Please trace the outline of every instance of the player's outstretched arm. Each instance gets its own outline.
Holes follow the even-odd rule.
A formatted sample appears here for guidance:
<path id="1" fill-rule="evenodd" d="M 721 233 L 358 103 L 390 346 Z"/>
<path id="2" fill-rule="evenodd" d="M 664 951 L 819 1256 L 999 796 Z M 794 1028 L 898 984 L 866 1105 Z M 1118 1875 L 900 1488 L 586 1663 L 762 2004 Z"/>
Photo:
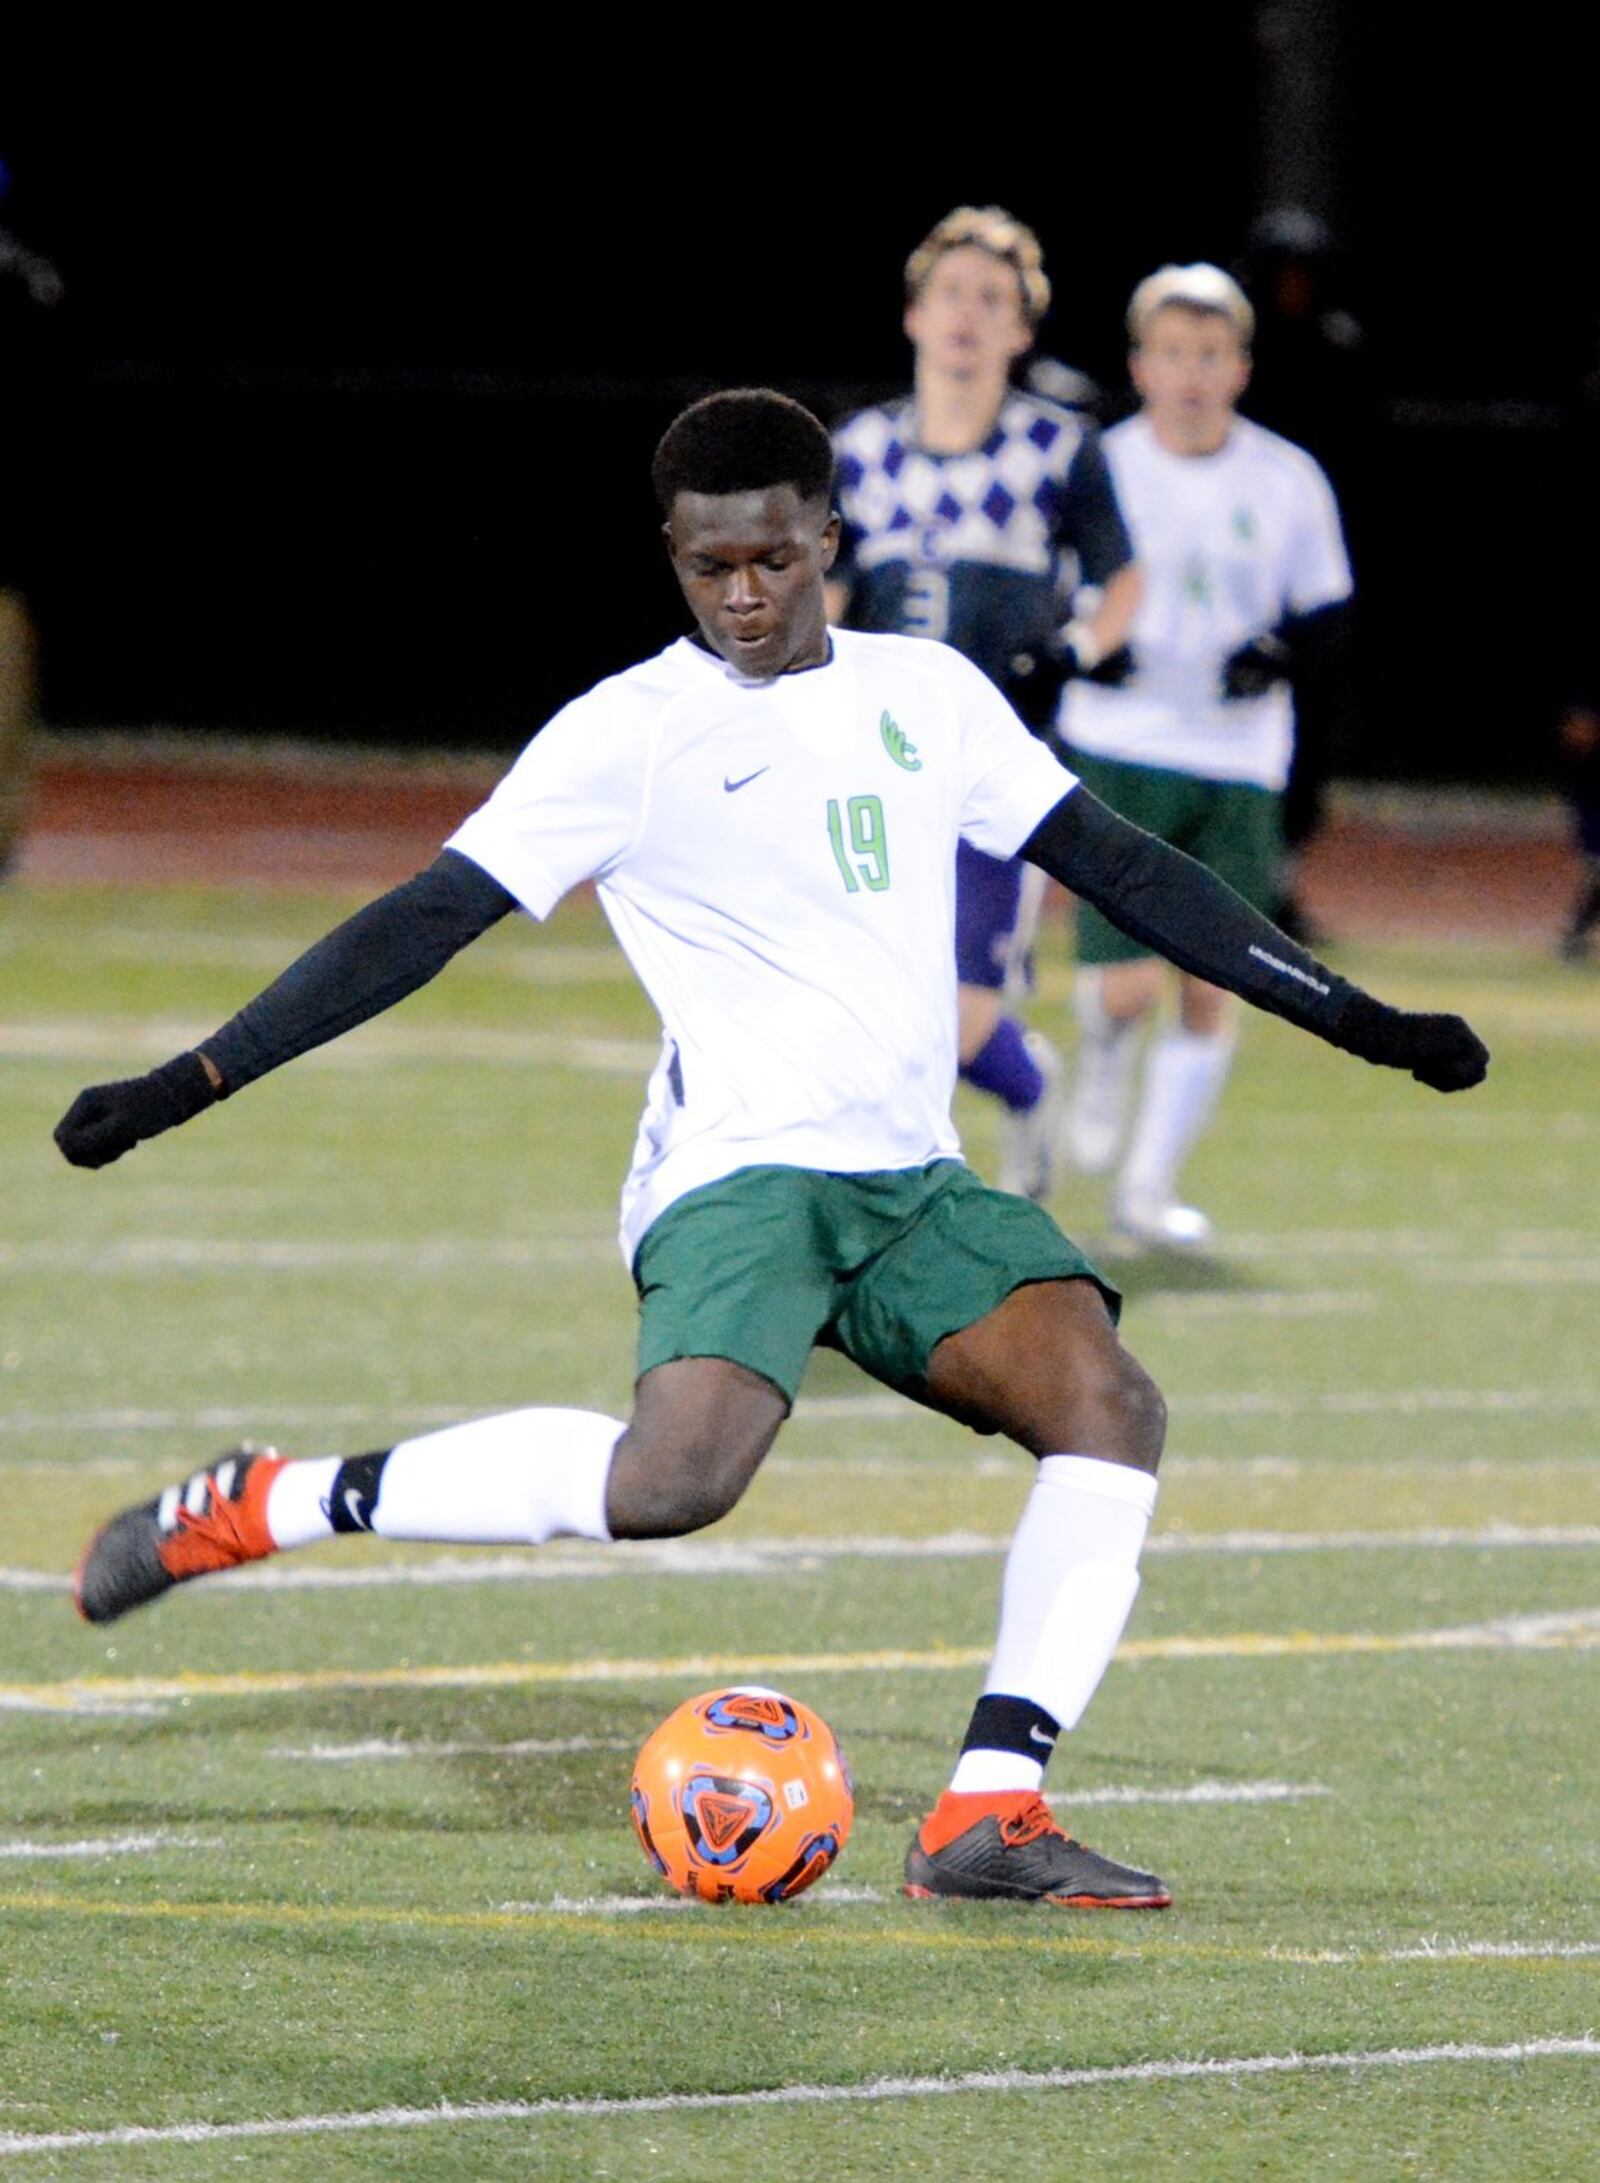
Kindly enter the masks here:
<path id="1" fill-rule="evenodd" d="M 1457 1015 L 1405 1012 L 1386 1005 L 1332 971 L 1282 933 L 1206 867 L 1117 815 L 1080 784 L 1049 812 L 1020 852 L 1135 938 L 1185 971 L 1243 997 L 1375 1065 L 1407 1069 L 1417 1080 L 1443 1093 L 1471 1088 L 1483 1079 L 1490 1059 L 1486 1047 Z"/>
<path id="2" fill-rule="evenodd" d="M 97 1085 L 80 1092 L 53 1134 L 67 1161 L 91 1169 L 110 1164 L 142 1141 L 178 1125 L 267 1072 L 387 1009 L 434 977 L 454 955 L 516 907 L 514 897 L 467 857 L 447 849 L 425 871 L 371 903 L 319 941 L 195 1051 L 185 1053 L 140 1077 Z"/>

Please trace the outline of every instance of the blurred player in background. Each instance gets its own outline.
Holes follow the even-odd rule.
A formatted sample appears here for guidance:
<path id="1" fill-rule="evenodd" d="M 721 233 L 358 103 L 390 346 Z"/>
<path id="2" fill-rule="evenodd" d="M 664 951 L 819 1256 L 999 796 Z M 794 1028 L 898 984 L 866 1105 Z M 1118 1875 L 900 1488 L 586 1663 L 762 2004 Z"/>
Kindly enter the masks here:
<path id="1" fill-rule="evenodd" d="M 1479 1081 L 1488 1055 L 1464 1022 L 1390 1009 L 1306 956 L 1204 869 L 1121 820 L 1068 775 L 976 668 L 950 647 L 827 629 L 823 586 L 839 537 L 828 434 L 811 413 L 771 390 L 735 390 L 692 405 L 665 434 L 653 464 L 668 549 L 696 631 L 581 696 L 550 721 L 429 868 L 327 935 L 202 1045 L 144 1075 L 80 1092 L 55 1134 L 73 1164 L 98 1168 L 401 999 L 518 906 L 542 919 L 568 889 L 589 879 L 664 1025 L 623 1200 L 622 1240 L 640 1297 L 639 1365 L 630 1420 L 545 1405 L 473 1420 L 364 1453 L 296 1461 L 243 1449 L 114 1518 L 87 1547 L 74 1588 L 81 1613 L 104 1624 L 190 1579 L 341 1533 L 476 1542 L 663 1537 L 701 1529 L 735 1505 L 786 1419 L 814 1344 L 842 1350 L 883 1383 L 1038 1457 L 1038 1471 L 1006 1565 L 996 1652 L 951 1781 L 907 1852 L 908 1893 L 1136 1908 L 1169 1901 L 1159 1878 L 1091 1852 L 1062 1831 L 1039 1794 L 1046 1758 L 1096 1690 L 1132 1607 L 1162 1441 L 1165 1406 L 1116 1333 L 1117 1296 L 1041 1207 L 983 1185 L 962 1162 L 949 1114 L 956 1073 L 954 909 L 956 839 L 1027 858 L 1071 889 L 1112 906 L 1153 944 L 1339 1047 L 1450 1092 Z"/>
<path id="2" fill-rule="evenodd" d="M 1558 947 L 1563 960 L 1578 963 L 1590 960 L 1594 934 L 1600 926 L 1600 708 L 1589 702 L 1573 701 L 1563 710 L 1559 731 L 1563 784 L 1570 806 L 1576 845 L 1581 861 L 1581 876 Z"/>
<path id="3" fill-rule="evenodd" d="M 830 615 L 853 628 L 926 637 L 953 645 L 984 670 L 1035 727 L 1047 724 L 1063 678 L 1099 669 L 1119 652 L 1139 598 L 1139 578 L 1094 427 L 1087 416 L 1012 385 L 1012 375 L 1030 350 L 1051 296 L 1036 235 L 1000 207 L 963 207 L 944 218 L 914 251 L 905 269 L 905 329 L 914 351 L 914 387 L 908 398 L 852 416 L 835 434 L 842 540 L 830 587 Z M 957 939 L 961 1076 L 1004 1106 L 1000 1185 L 1040 1201 L 1051 1193 L 1060 1130 L 1061 1060 L 1054 1047 L 1007 1012 L 1004 995 L 1023 981 L 1041 889 L 1016 860 L 998 860 L 964 841 L 958 850 Z M 1077 619 L 1069 611 L 1078 587 L 1086 587 Z"/>
<path id="4" fill-rule="evenodd" d="M 1324 475 L 1307 453 L 1235 413 L 1250 374 L 1251 306 L 1229 274 L 1205 264 L 1165 267 L 1139 285 L 1130 304 L 1131 374 L 1143 407 L 1105 435 L 1104 450 L 1145 574 L 1145 592 L 1131 632 L 1132 672 L 1114 689 L 1078 680 L 1066 688 L 1060 720 L 1068 764 L 1113 808 L 1208 865 L 1259 909 L 1274 901 L 1281 836 L 1281 804 L 1294 738 L 1292 684 L 1325 671 L 1345 645 L 1351 578 L 1335 499 Z M 1198 1247 L 1210 1237 L 1210 1221 L 1175 1195 L 1181 1165 L 1219 1100 L 1234 1054 L 1237 1015 L 1229 997 L 1196 975 L 1179 977 L 1178 1022 L 1153 1038 L 1136 1112 L 1132 1110 L 1142 1031 L 1163 997 L 1164 966 L 1089 903 L 1077 912 L 1079 1056 L 1068 1121 L 1068 1147 L 1081 1172 L 1109 1173 L 1123 1155 L 1113 1194 L 1113 1230 L 1132 1245 Z"/>
<path id="5" fill-rule="evenodd" d="M 1253 221 L 1244 251 L 1234 269 L 1255 311 L 1249 403 L 1251 418 L 1309 452 L 1330 478 L 1357 565 L 1363 563 L 1363 519 L 1371 498 L 1372 449 L 1378 418 L 1377 394 L 1365 330 L 1350 306 L 1348 257 L 1325 221 L 1303 206 L 1287 203 L 1269 207 Z M 1299 892 L 1303 853 L 1323 822 L 1327 780 L 1353 704 L 1359 704 L 1359 671 L 1354 651 L 1337 675 L 1313 679 L 1297 689 L 1294 748 L 1282 806 L 1283 850 L 1273 921 L 1308 945 L 1316 943 L 1312 923 Z"/>

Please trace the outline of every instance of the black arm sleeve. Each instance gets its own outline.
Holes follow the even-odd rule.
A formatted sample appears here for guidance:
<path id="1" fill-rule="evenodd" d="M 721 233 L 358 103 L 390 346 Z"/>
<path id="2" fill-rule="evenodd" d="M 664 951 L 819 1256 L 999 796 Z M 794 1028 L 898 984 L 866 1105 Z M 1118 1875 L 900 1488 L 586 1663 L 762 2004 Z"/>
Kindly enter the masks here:
<path id="1" fill-rule="evenodd" d="M 445 849 L 430 867 L 365 907 L 310 948 L 198 1049 L 218 1069 L 224 1097 L 304 1052 L 330 1040 L 393 1005 L 434 977 L 458 952 L 516 907 L 516 899 L 483 869 L 458 852 Z"/>
<path id="2" fill-rule="evenodd" d="M 1082 439 L 1069 467 L 1063 493 L 1058 539 L 1076 550 L 1083 582 L 1101 587 L 1135 558 L 1133 548 L 1099 436 L 1092 427 L 1085 427 Z"/>
<path id="3" fill-rule="evenodd" d="M 1022 846 L 1020 853 L 1105 914 L 1116 926 L 1178 966 L 1340 1046 L 1351 1004 L 1367 997 L 1284 935 L 1209 869 L 1123 818 L 1080 785 L 1068 791 Z"/>
<path id="4" fill-rule="evenodd" d="M 1341 669 L 1348 657 L 1352 641 L 1354 610 L 1350 600 L 1342 600 L 1302 613 L 1289 613 L 1273 632 L 1286 645 L 1290 676 L 1295 682 L 1316 681 Z"/>

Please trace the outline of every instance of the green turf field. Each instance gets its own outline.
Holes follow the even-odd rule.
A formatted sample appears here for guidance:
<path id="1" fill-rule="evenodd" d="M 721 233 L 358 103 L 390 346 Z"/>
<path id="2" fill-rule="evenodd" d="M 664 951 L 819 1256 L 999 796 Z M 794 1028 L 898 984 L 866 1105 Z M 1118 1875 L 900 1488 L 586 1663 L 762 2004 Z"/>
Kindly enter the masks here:
<path id="1" fill-rule="evenodd" d="M 632 1298 L 611 1234 L 653 1028 L 592 910 L 565 910 L 544 933 L 501 928 L 391 1017 L 97 1176 L 66 1169 L 48 1130 L 79 1084 L 147 1065 L 220 1020 L 345 905 L 328 897 L 35 889 L 0 897 L 0 1471 L 5 1489 L 0 1671 L 0 2172 L 7 2177 L 803 2177 L 1566 2177 L 1595 2173 L 1600 1424 L 1600 985 L 1516 952 L 1372 950 L 1343 964 L 1396 1001 L 1462 1008 L 1496 1050 L 1488 1087 L 1448 1102 L 1259 1019 L 1191 1184 L 1224 1238 L 1217 1260 L 1127 1267 L 1127 1336 L 1171 1398 L 1171 1456 L 1130 1640 L 1049 1782 L 1076 1832 L 1169 1878 L 1176 1906 L 1147 1919 L 909 1903 L 897 1891 L 906 1838 L 946 1776 L 990 1639 L 1002 1548 L 1027 1483 L 1025 1458 L 898 1404 L 828 1357 L 744 1506 L 712 1534 L 658 1549 L 400 1550 L 358 1540 L 194 1587 L 104 1632 L 72 1617 L 63 1578 L 92 1524 L 248 1433 L 305 1454 L 361 1449 L 463 1414 L 537 1401 L 626 1406 Z M 744 1676 L 787 1685 L 834 1723 L 857 1774 L 857 1832 L 831 1879 L 786 1909 L 707 1911 L 656 1893 L 626 1821 L 630 1755 L 657 1718 L 699 1687 Z M 1067 966 L 1051 940 L 1036 1020 L 1063 1033 Z M 1056 1210 L 1092 1241 L 1101 1197 L 1069 1188 Z M 991 1151 L 986 1115 L 963 1109 L 976 1162 Z"/>

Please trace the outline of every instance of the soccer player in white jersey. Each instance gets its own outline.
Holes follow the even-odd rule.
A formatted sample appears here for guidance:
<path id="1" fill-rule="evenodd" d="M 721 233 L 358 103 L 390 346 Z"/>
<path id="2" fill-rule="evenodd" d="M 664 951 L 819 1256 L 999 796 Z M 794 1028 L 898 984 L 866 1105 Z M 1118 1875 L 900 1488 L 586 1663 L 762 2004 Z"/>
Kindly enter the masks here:
<path id="1" fill-rule="evenodd" d="M 1332 489 L 1311 456 L 1235 412 L 1248 380 L 1252 310 L 1240 287 L 1216 266 L 1166 266 L 1139 285 L 1129 306 L 1130 370 L 1143 407 L 1104 436 L 1104 449 L 1146 578 L 1131 634 L 1132 672 L 1114 689 L 1079 681 L 1065 689 L 1060 721 L 1068 765 L 1114 809 L 1209 865 L 1258 908 L 1273 901 L 1281 846 L 1281 803 L 1293 749 L 1292 679 L 1325 670 L 1340 647 L 1352 581 Z M 1112 1227 L 1135 1245 L 1197 1247 L 1210 1239 L 1210 1220 L 1176 1198 L 1180 1166 L 1218 1104 L 1238 1032 L 1234 999 L 1200 975 L 1180 977 L 1177 1022 L 1151 1040 L 1136 1114 L 1132 1108 L 1142 1034 L 1167 982 L 1161 961 L 1089 903 L 1079 903 L 1076 999 L 1080 1037 L 1067 1134 L 1073 1161 L 1087 1174 L 1120 1168 L 1113 1188 Z"/>
<path id="2" fill-rule="evenodd" d="M 80 1092 L 55 1134 L 73 1164 L 97 1168 L 391 1004 L 517 906 L 541 919 L 567 889 L 588 878 L 661 1015 L 664 1035 L 624 1194 L 621 1237 L 640 1295 L 639 1375 L 629 1420 L 546 1406 L 479 1418 L 362 1454 L 296 1460 L 242 1449 L 114 1518 L 85 1549 L 74 1591 L 84 1617 L 104 1624 L 186 1580 L 345 1532 L 454 1543 L 647 1538 L 689 1533 L 726 1513 L 747 1486 L 789 1411 L 812 1346 L 834 1345 L 914 1400 L 1020 1444 L 1039 1467 L 1005 1570 L 997 1647 L 952 1779 L 906 1854 L 908 1892 L 1117 1907 L 1164 1906 L 1163 1882 L 1084 1848 L 1058 1827 L 1038 1792 L 1055 1737 L 1078 1720 L 1113 1653 L 1136 1592 L 1165 1415 L 1156 1389 L 1116 1336 L 1117 1297 L 1038 1205 L 985 1187 L 962 1162 L 948 1114 L 955 1081 L 954 851 L 957 838 L 1028 857 L 1203 970 L 1337 1045 L 1451 1091 L 1478 1081 L 1488 1056 L 1459 1018 L 1396 1012 L 1323 969 L 1198 866 L 1124 823 L 1073 781 L 976 668 L 950 647 L 896 636 L 828 633 L 822 588 L 838 536 L 828 434 L 801 406 L 765 390 L 735 390 L 692 406 L 667 430 L 654 464 L 668 547 L 696 632 L 575 700 L 544 728 L 432 866 L 328 935 L 203 1044 L 148 1073 Z"/>
<path id="3" fill-rule="evenodd" d="M 830 614 L 850 627 L 931 637 L 959 648 L 1044 726 L 1061 679 L 1117 657 L 1139 598 L 1139 575 L 1092 421 L 1011 384 L 1051 299 L 1040 246 L 1032 230 L 999 207 L 958 207 L 917 246 L 905 267 L 905 329 L 915 354 L 911 397 L 858 412 L 835 432 L 842 544 L 830 576 Z M 963 841 L 957 854 L 957 942 L 961 1077 L 1002 1104 L 1000 1185 L 1044 1201 L 1053 1185 L 1061 1118 L 1062 1062 L 1053 1045 L 1006 1010 L 1005 993 L 1018 982 L 1037 914 L 1039 884 L 1025 893 L 1025 867 Z M 1083 616 L 1068 621 L 1068 599 L 1082 587 Z"/>

